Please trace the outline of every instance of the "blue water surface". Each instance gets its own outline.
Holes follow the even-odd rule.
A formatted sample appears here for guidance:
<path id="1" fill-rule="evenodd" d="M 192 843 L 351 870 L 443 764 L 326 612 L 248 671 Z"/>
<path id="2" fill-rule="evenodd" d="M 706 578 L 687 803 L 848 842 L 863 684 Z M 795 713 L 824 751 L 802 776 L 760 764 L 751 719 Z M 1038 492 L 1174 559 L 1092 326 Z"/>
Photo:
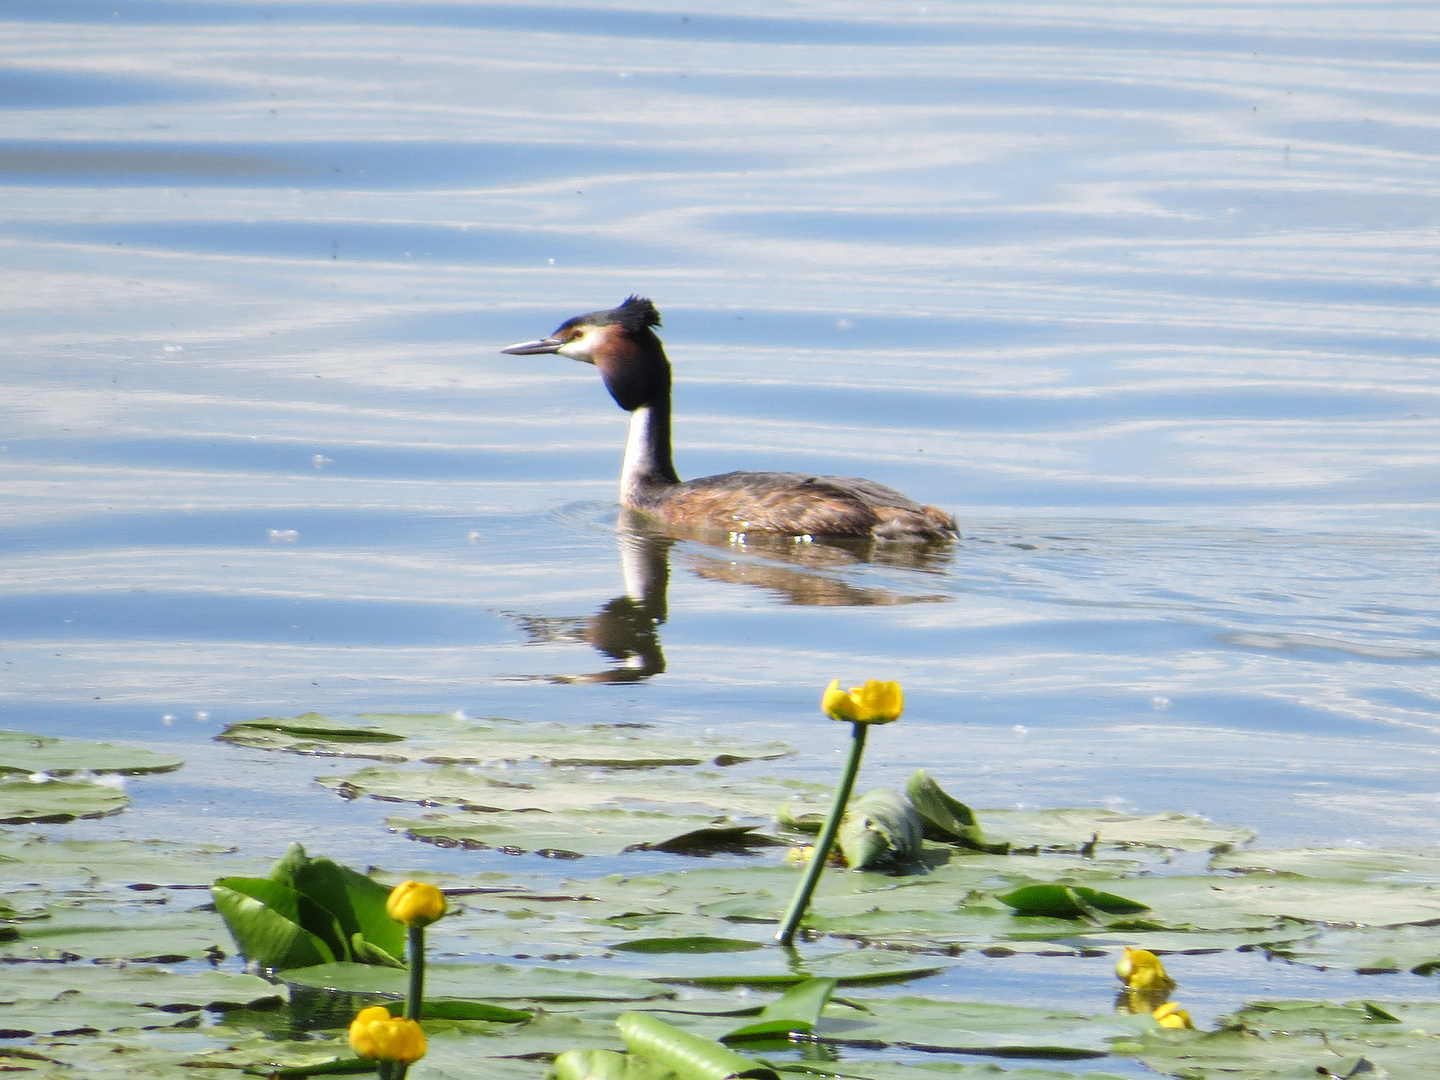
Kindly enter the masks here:
<path id="1" fill-rule="evenodd" d="M 815 709 L 829 679 L 898 678 L 907 690 L 906 718 L 872 741 L 865 781 L 898 783 L 920 764 L 971 805 L 1182 810 L 1257 829 L 1261 845 L 1433 846 L 1440 818 L 1440 517 L 1440 271 L 1434 235 L 1440 212 L 1440 25 L 1428 5 L 1177 7 L 725 3 L 670 10 L 601 5 L 45 1 L 0 10 L 0 244 L 6 330 L 0 339 L 0 727 L 173 747 L 188 761 L 180 773 L 131 783 L 132 809 L 65 835 L 219 837 L 265 853 L 295 837 L 335 856 L 396 866 L 516 865 L 514 857 L 438 851 L 383 832 L 384 809 L 342 803 L 310 781 L 344 765 L 265 755 L 212 742 L 224 723 L 266 715 L 406 710 L 726 729 L 791 739 L 797 775 L 831 778 L 845 733 Z M 677 466 L 687 478 L 744 467 L 865 475 L 956 512 L 966 538 L 938 556 L 681 540 L 663 550 L 670 577 L 654 655 L 618 657 L 546 626 L 579 627 L 628 589 L 614 490 L 626 423 L 588 367 L 498 351 L 635 292 L 655 299 L 675 372 Z"/>

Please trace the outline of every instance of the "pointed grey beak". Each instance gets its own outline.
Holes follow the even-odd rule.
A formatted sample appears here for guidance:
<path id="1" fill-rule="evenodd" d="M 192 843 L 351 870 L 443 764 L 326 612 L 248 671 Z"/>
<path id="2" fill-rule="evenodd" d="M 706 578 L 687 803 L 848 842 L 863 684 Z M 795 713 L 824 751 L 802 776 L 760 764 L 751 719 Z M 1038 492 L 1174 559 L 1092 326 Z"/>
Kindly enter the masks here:
<path id="1" fill-rule="evenodd" d="M 555 353 L 565 342 L 557 338 L 548 337 L 540 339 L 515 344 L 501 350 L 502 353 L 517 355 L 529 355 Z"/>

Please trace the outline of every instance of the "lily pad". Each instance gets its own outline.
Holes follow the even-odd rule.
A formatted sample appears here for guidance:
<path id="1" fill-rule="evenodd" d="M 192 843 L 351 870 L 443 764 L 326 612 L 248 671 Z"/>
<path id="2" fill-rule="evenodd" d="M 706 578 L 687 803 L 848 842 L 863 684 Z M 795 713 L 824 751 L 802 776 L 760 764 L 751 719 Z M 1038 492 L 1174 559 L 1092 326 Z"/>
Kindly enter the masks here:
<path id="1" fill-rule="evenodd" d="M 1220 1030 L 1212 1032 L 1150 1030 L 1137 1040 L 1116 1042 L 1115 1052 L 1135 1057 L 1152 1069 L 1175 1076 L 1243 1076 L 1248 1080 L 1289 1080 L 1303 1076 L 1346 1076 L 1364 1080 L 1374 1077 L 1419 1077 L 1433 1073 L 1440 1036 L 1440 1006 L 1430 1003 L 1354 1002 L 1347 1004 L 1292 1002 L 1256 1002 L 1221 1020 Z"/>
<path id="2" fill-rule="evenodd" d="M 122 811 L 129 802 L 129 796 L 120 787 L 75 779 L 34 782 L 27 780 L 0 782 L 0 824 L 46 823 L 51 824 L 104 817 Z"/>
<path id="3" fill-rule="evenodd" d="M 6 967 L 0 1025 L 13 1038 L 62 1033 L 93 1033 L 133 1027 L 170 1027 L 183 1021 L 185 1015 L 206 1010 L 217 1012 L 245 1008 L 278 1006 L 287 998 L 287 991 L 256 976 L 212 971 L 182 974 L 147 965 L 130 966 L 23 964 Z"/>
<path id="4" fill-rule="evenodd" d="M 618 768 L 649 768 L 665 766 L 731 765 L 757 759 L 774 759 L 794 753 L 790 747 L 778 742 L 756 743 L 710 735 L 667 732 L 655 725 L 642 723 L 573 725 L 516 721 L 502 718 L 473 719 L 457 714 L 415 715 L 364 714 L 349 724 L 314 713 L 290 720 L 263 719 L 232 724 L 215 738 L 249 747 L 328 756 L 367 758 L 394 762 L 421 761 L 433 764 L 494 765 L 534 762 L 557 766 L 572 765 Z"/>
<path id="5" fill-rule="evenodd" d="M 1035 847 L 1079 851 L 1096 836 L 1100 847 L 1149 848 L 1178 851 L 1219 852 L 1251 842 L 1256 834 L 1243 827 L 1220 825 L 1203 818 L 1180 814 L 1133 815 L 1098 809 L 1072 808 L 1040 811 L 979 810 L 989 835 L 1003 837 L 1014 848 Z"/>
<path id="6" fill-rule="evenodd" d="M 0 775 L 10 773 L 67 776 L 80 773 L 137 775 L 172 771 L 182 766 L 184 760 L 141 748 L 0 731 Z"/>
<path id="7" fill-rule="evenodd" d="M 498 849 L 516 855 L 533 853 L 552 858 L 573 858 L 588 855 L 615 855 L 627 849 L 646 848 L 665 850 L 663 845 L 685 834 L 739 823 L 717 822 L 710 818 L 612 809 L 591 810 L 488 812 L 428 815 L 414 819 L 392 818 L 385 823 L 392 830 L 440 846 L 479 849 Z M 741 834 L 748 833 L 754 826 L 738 825 Z"/>
<path id="8" fill-rule="evenodd" d="M 426 997 L 495 1000 L 564 1001 L 639 1001 L 669 996 L 672 991 L 651 981 L 552 967 L 519 967 L 497 964 L 429 964 L 426 971 Z M 336 963 L 282 972 L 282 977 L 289 984 L 350 993 L 373 994 L 396 998 L 403 996 L 408 986 L 408 973 L 402 970 L 350 963 Z"/>

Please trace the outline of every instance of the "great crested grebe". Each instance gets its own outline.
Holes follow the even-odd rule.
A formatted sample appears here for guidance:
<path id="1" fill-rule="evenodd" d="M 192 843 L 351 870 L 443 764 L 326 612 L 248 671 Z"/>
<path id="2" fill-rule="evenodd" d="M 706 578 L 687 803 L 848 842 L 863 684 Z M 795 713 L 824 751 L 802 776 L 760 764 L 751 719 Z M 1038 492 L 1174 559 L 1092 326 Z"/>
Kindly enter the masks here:
<path id="1" fill-rule="evenodd" d="M 957 539 L 959 535 L 953 516 L 934 506 L 922 506 L 890 488 L 864 479 L 783 472 L 733 472 L 681 483 L 673 467 L 671 447 L 671 368 L 661 343 L 650 327 L 660 326 L 660 315 L 650 300 L 632 295 L 616 308 L 570 318 L 548 337 L 509 346 L 503 353 L 521 355 L 555 353 L 596 366 L 613 399 L 632 415 L 620 479 L 620 503 L 677 527 L 735 533 L 760 532 L 819 537 L 864 537 L 917 541 Z"/>

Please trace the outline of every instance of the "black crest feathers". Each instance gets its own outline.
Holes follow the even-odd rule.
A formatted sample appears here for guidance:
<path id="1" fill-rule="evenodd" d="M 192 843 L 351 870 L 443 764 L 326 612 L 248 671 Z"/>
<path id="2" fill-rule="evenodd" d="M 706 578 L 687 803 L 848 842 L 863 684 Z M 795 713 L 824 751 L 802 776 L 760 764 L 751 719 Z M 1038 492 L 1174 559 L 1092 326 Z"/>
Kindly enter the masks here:
<path id="1" fill-rule="evenodd" d="M 650 300 L 632 294 L 620 305 L 609 313 L 610 320 L 621 325 L 628 331 L 639 333 L 647 327 L 661 326 L 661 316 Z"/>

